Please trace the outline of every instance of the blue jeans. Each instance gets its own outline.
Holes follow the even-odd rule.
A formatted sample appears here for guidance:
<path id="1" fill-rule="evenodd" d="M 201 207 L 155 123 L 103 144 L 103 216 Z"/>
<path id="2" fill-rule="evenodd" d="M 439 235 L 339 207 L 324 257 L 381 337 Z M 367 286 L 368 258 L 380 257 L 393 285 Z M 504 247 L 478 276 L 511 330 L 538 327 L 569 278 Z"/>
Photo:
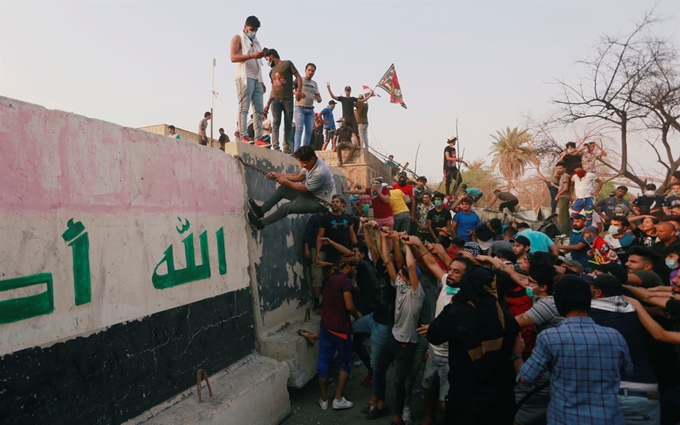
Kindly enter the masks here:
<path id="1" fill-rule="evenodd" d="M 373 317 L 373 313 L 362 317 L 352 323 L 352 330 L 353 334 L 366 334 L 370 335 L 371 341 L 371 354 L 370 358 L 371 368 L 375 371 L 377 367 L 378 359 L 382 348 L 391 335 L 391 327 L 388 325 L 381 324 L 375 321 Z M 375 389 L 375 379 L 374 381 L 374 391 Z"/>
<path id="2" fill-rule="evenodd" d="M 281 115 L 283 112 L 284 120 L 284 137 L 282 149 L 285 153 L 289 153 L 290 147 L 289 142 L 292 137 L 292 128 L 294 99 L 285 100 L 281 100 L 273 98 L 271 103 L 272 119 L 272 128 L 271 132 L 272 144 L 272 148 L 279 151 L 281 148 L 279 142 L 281 119 Z"/>
<path id="3" fill-rule="evenodd" d="M 240 79 L 236 80 L 238 103 L 238 122 L 240 137 L 248 137 L 247 126 L 248 128 L 248 114 L 251 102 L 253 106 L 253 124 L 255 141 L 262 138 L 263 102 L 263 92 L 262 85 L 257 79 L 247 78 L 247 85 L 243 85 Z"/>
<path id="4" fill-rule="evenodd" d="M 317 371 L 319 378 L 326 378 L 329 376 L 330 366 L 336 352 L 338 353 L 339 369 L 350 374 L 352 367 L 352 336 L 348 335 L 347 341 L 322 328 L 319 331 L 319 354 L 317 366 Z"/>
<path id="5" fill-rule="evenodd" d="M 294 153 L 300 146 L 307 146 L 311 143 L 311 138 L 314 122 L 314 108 L 307 108 L 296 106 L 294 110 L 295 131 L 294 144 Z M 302 135 L 304 129 L 304 139 Z"/>
<path id="6" fill-rule="evenodd" d="M 660 405 L 659 400 L 651 400 L 644 397 L 619 395 L 618 397 L 624 417 L 626 425 L 660 425 Z"/>
<path id="7" fill-rule="evenodd" d="M 582 198 L 576 199 L 573 203 L 571 209 L 575 212 L 579 214 L 581 210 L 585 210 L 586 226 L 591 226 L 592 222 L 592 217 L 594 210 L 594 197 L 588 197 L 586 198 Z"/>

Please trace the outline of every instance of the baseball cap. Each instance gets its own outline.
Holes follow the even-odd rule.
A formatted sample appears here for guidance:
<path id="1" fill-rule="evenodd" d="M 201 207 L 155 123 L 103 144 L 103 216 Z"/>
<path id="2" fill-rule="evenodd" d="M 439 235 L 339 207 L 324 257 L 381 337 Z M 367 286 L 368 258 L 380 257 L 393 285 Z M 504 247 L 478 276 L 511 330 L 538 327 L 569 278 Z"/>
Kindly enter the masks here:
<path id="1" fill-rule="evenodd" d="M 457 137 L 453 136 L 452 136 L 448 138 L 446 143 L 448 144 L 449 143 L 455 143 L 457 141 Z"/>
<path id="2" fill-rule="evenodd" d="M 531 245 L 530 241 L 527 237 L 520 235 L 513 239 L 509 240 L 510 243 L 517 243 L 528 247 Z"/>
<path id="3" fill-rule="evenodd" d="M 335 121 L 337 122 L 345 122 L 345 118 L 344 117 L 340 117 L 340 118 Z"/>
<path id="4" fill-rule="evenodd" d="M 566 265 L 577 268 L 582 272 L 584 271 L 584 267 L 579 261 L 567 259 L 559 259 L 555 260 L 554 264 L 559 266 L 564 265 Z"/>
<path id="5" fill-rule="evenodd" d="M 332 100 L 331 100 L 328 102 L 329 105 L 334 104 L 332 105 L 336 104 L 336 101 Z"/>
<path id="6" fill-rule="evenodd" d="M 586 233 L 599 234 L 599 231 L 597 227 L 593 226 L 587 226 L 583 231 L 583 233 Z"/>
<path id="7" fill-rule="evenodd" d="M 605 296 L 615 296 L 623 294 L 623 286 L 620 280 L 614 276 L 606 274 L 598 275 L 590 282 L 595 288 L 602 290 Z"/>
<path id="8" fill-rule="evenodd" d="M 400 172 L 398 174 L 399 177 L 403 176 L 407 176 L 407 173 L 404 171 Z"/>
<path id="9" fill-rule="evenodd" d="M 626 284 L 628 280 L 628 274 L 625 268 L 621 265 L 613 262 L 599 264 L 595 263 L 591 263 L 593 269 L 607 275 L 610 275 L 616 278 L 622 284 Z"/>
<path id="10" fill-rule="evenodd" d="M 596 143 L 593 141 L 588 141 L 583 144 L 586 146 Z"/>
<path id="11" fill-rule="evenodd" d="M 670 206 L 671 208 L 680 207 L 680 200 L 672 200 Z"/>

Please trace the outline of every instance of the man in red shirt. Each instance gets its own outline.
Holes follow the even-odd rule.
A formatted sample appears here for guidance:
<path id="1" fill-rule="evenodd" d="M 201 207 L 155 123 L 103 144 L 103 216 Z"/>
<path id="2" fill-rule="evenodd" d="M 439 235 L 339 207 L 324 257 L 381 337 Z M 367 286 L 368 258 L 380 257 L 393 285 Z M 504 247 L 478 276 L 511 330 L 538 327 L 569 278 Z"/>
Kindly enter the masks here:
<path id="1" fill-rule="evenodd" d="M 334 410 L 349 409 L 354 404 L 344 398 L 343 393 L 352 365 L 352 347 L 350 315 L 357 319 L 361 318 L 361 313 L 357 312 L 353 304 L 352 295 L 353 286 L 351 278 L 355 276 L 360 259 L 355 254 L 344 254 L 331 270 L 331 274 L 324 283 L 323 300 L 324 306 L 320 324 L 319 339 L 319 357 L 317 365 L 317 371 L 321 396 L 318 402 L 322 410 L 328 409 L 328 403 L 326 388 L 331 363 L 337 351 L 340 371 L 338 375 L 338 384 L 332 406 Z"/>
<path id="2" fill-rule="evenodd" d="M 397 183 L 392 188 L 402 191 L 406 197 L 406 202 L 413 217 L 415 211 L 416 201 L 413 190 L 413 186 L 407 181 L 407 173 L 402 171 L 398 175 L 398 179 Z"/>

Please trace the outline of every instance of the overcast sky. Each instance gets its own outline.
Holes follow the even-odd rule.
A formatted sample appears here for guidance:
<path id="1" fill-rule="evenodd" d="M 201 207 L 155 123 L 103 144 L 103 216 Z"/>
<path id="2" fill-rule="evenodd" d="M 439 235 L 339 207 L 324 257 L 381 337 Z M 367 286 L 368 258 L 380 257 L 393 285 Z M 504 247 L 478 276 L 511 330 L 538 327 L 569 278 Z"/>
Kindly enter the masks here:
<path id="1" fill-rule="evenodd" d="M 292 60 L 301 71 L 308 61 L 317 64 L 316 80 L 321 89 L 325 105 L 329 99 L 324 82 L 330 82 L 337 96 L 347 84 L 358 94 L 362 85 L 374 86 L 391 63 L 395 64 L 408 110 L 390 103 L 386 93 L 369 101 L 369 137 L 372 147 L 414 167 L 417 146 L 421 145 L 416 170 L 434 180 L 441 180 L 441 157 L 447 136 L 456 135 L 455 120 L 466 159 L 487 158 L 494 133 L 506 127 L 524 126 L 526 116 L 543 117 L 553 108 L 550 101 L 560 90 L 553 84 L 555 77 L 575 81 L 580 70 L 575 62 L 587 56 L 600 35 L 627 32 L 654 3 L 646 0 L 586 1 L 364 1 L 229 1 L 213 2 L 191 1 L 0 1 L 0 95 L 133 127 L 167 123 L 195 132 L 202 114 L 210 108 L 212 57 L 216 58 L 215 78 L 218 95 L 215 105 L 215 128 L 224 127 L 231 136 L 236 123 L 235 65 L 229 62 L 229 39 L 242 29 L 246 16 L 254 14 L 263 22 L 258 37 L 263 46 L 277 49 L 283 58 Z M 680 46 L 680 0 L 665 0 L 658 3 L 656 12 L 667 19 L 657 30 Z"/>

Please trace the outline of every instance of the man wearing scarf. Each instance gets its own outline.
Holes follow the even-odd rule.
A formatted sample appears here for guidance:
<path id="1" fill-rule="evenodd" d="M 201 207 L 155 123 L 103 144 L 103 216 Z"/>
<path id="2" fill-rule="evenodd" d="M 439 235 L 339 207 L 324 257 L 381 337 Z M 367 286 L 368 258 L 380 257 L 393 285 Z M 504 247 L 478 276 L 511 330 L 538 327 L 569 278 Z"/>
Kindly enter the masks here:
<path id="1" fill-rule="evenodd" d="M 446 414 L 446 424 L 484 424 L 509 425 L 513 423 L 515 404 L 515 399 L 513 391 L 514 379 L 511 356 L 513 345 L 521 329 L 510 312 L 502 309 L 497 298 L 495 275 L 490 269 L 483 267 L 473 267 L 460 279 L 460 290 L 453 299 L 453 303 L 445 307 L 439 316 L 430 324 L 427 334 L 428 341 L 436 345 L 449 342 L 449 389 Z"/>

